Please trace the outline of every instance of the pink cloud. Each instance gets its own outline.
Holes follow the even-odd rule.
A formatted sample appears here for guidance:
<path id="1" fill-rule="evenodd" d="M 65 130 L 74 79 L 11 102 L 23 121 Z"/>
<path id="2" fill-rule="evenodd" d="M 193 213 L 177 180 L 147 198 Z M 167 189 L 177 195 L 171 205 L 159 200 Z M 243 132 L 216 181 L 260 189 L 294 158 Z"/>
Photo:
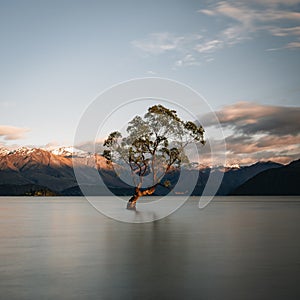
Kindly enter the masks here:
<path id="1" fill-rule="evenodd" d="M 227 159 L 227 164 L 233 164 L 235 163 L 244 164 L 254 163 L 258 161 L 262 161 L 271 160 L 282 163 L 287 163 L 300 157 L 300 107 L 291 107 L 266 105 L 249 102 L 239 102 L 234 104 L 226 106 L 216 112 L 220 123 L 223 127 L 232 133 L 226 137 Z M 202 117 L 204 127 L 214 126 L 213 118 L 208 114 Z M 202 158 L 207 158 L 207 150 Z"/>
<path id="2" fill-rule="evenodd" d="M 25 135 L 29 130 L 30 129 L 18 127 L 5 125 L 0 125 L 0 137 L 3 137 L 5 141 L 6 140 L 16 140 L 25 138 Z"/>
<path id="3" fill-rule="evenodd" d="M 296 135 L 300 133 L 300 107 L 275 106 L 265 105 L 249 102 L 240 102 L 223 107 L 222 109 L 216 112 L 219 121 L 224 127 L 228 127 L 234 129 L 234 131 L 244 134 L 249 135 L 261 133 L 266 133 L 274 135 Z M 216 125 L 210 120 L 214 119 L 208 114 L 203 117 L 203 123 L 207 126 Z"/>

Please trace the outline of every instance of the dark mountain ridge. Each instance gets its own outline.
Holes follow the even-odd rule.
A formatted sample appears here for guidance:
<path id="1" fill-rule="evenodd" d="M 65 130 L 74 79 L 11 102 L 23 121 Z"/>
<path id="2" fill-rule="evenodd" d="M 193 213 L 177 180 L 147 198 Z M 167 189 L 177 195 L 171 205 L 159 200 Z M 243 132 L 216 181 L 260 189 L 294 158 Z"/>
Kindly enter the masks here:
<path id="1" fill-rule="evenodd" d="M 232 192 L 232 195 L 300 195 L 300 187 L 299 183 L 300 175 L 300 160 L 296 160 L 285 166 L 279 168 L 266 170 L 258 174 L 241 185 Z"/>
<path id="2" fill-rule="evenodd" d="M 108 189 L 117 195 L 132 195 L 133 188 L 122 181 L 114 171 L 114 167 L 106 163 L 106 159 L 98 154 L 85 153 L 81 151 L 77 153 L 72 153 L 60 148 L 59 151 L 49 151 L 37 148 L 35 149 L 23 148 L 13 151 L 0 149 L 0 195 L 24 195 L 39 190 L 47 190 L 57 195 L 81 196 L 82 192 L 78 185 L 74 172 L 73 163 L 78 167 L 81 184 L 87 194 L 94 195 L 105 195 L 109 194 Z M 272 162 L 259 162 L 249 166 L 229 168 L 220 167 L 210 168 L 203 168 L 192 167 L 180 170 L 173 169 L 165 175 L 164 180 L 170 180 L 171 186 L 175 186 L 182 171 L 186 172 L 180 185 L 176 186 L 176 191 L 168 189 L 162 186 L 158 187 L 154 195 L 181 194 L 201 195 L 211 172 L 218 172 L 223 176 L 223 180 L 216 195 L 226 195 L 234 193 L 239 187 L 262 172 L 285 168 L 280 164 Z M 196 178 L 197 183 L 193 191 L 187 191 L 186 188 L 191 177 Z M 295 162 L 295 168 L 299 169 L 299 165 Z M 103 182 L 99 182 L 99 174 L 102 178 Z M 292 162 L 289 166 L 293 166 Z M 289 194 L 288 190 L 285 194 Z"/>

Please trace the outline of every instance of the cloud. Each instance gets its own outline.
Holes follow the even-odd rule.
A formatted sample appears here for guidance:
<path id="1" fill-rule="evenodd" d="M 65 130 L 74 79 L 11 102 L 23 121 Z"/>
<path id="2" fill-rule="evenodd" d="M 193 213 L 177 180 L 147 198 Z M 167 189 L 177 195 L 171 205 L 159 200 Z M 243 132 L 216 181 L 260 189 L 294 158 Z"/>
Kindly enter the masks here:
<path id="1" fill-rule="evenodd" d="M 39 145 L 39 147 L 47 150 L 52 150 L 59 147 L 63 147 L 64 144 L 61 143 L 57 141 L 52 141 L 48 142 L 49 143 L 43 145 Z"/>
<path id="2" fill-rule="evenodd" d="M 186 55 L 181 59 L 180 59 L 175 62 L 175 66 L 179 67 L 186 66 L 191 66 L 200 65 L 200 62 L 198 61 L 197 60 L 192 54 L 188 54 Z"/>
<path id="3" fill-rule="evenodd" d="M 216 114 L 220 122 L 224 127 L 228 127 L 242 134 L 255 134 L 264 133 L 278 135 L 296 135 L 300 133 L 300 107 L 289 107 L 265 105 L 248 102 L 239 102 L 232 105 L 226 106 L 222 109 L 216 112 Z M 211 121 L 210 114 L 204 116 L 205 123 L 209 125 L 214 125 Z"/>
<path id="4" fill-rule="evenodd" d="M 273 27 L 269 28 L 270 32 L 275 36 L 279 36 L 281 37 L 293 35 L 300 36 L 300 26 L 297 26 L 293 27 L 282 28 L 278 27 Z"/>
<path id="5" fill-rule="evenodd" d="M 226 106 L 215 112 L 223 128 L 232 133 L 226 137 L 227 157 L 228 163 L 241 163 L 239 164 L 254 162 L 258 160 L 271 160 L 283 163 L 287 163 L 292 160 L 299 158 L 300 148 L 300 107 L 292 107 L 265 105 L 248 102 L 240 102 Z M 217 125 L 212 121 L 211 114 L 206 114 L 201 118 L 207 127 Z"/>
<path id="6" fill-rule="evenodd" d="M 155 71 L 149 70 L 146 72 L 146 74 L 151 75 L 156 75 L 157 73 Z"/>
<path id="7" fill-rule="evenodd" d="M 88 152 L 94 153 L 94 152 L 98 153 L 102 153 L 105 148 L 104 149 L 103 142 L 104 144 L 104 139 L 99 139 L 95 141 L 87 141 L 80 144 L 74 145 L 75 148 Z"/>
<path id="8" fill-rule="evenodd" d="M 218 49 L 223 47 L 223 42 L 220 40 L 214 39 L 216 40 L 212 40 L 199 44 L 196 45 L 195 50 L 200 53 L 208 53 L 216 51 Z"/>
<path id="9" fill-rule="evenodd" d="M 294 10 L 293 4 L 294 5 L 300 2 L 300 1 L 260 1 L 256 1 L 261 7 L 253 6 L 253 2 L 243 2 L 221 1 L 210 7 L 210 9 L 202 9 L 197 12 L 215 18 L 219 17 L 226 18 L 234 22 L 234 24 L 231 24 L 221 32 L 218 37 L 223 38 L 223 44 L 231 45 L 242 41 L 243 40 L 252 38 L 254 33 L 260 32 L 264 32 L 277 37 L 288 36 L 294 39 L 287 44 L 280 48 L 272 49 L 275 50 L 286 48 L 298 48 L 298 41 L 300 38 L 300 31 L 299 26 L 292 25 L 283 27 L 279 25 L 284 21 L 292 24 L 300 22 L 300 12 Z M 285 9 L 282 8 L 284 4 Z"/>
<path id="10" fill-rule="evenodd" d="M 5 141 L 6 140 L 14 140 L 23 139 L 25 138 L 25 134 L 30 130 L 26 128 L 16 127 L 14 126 L 0 125 L 0 137 L 3 137 Z"/>
<path id="11" fill-rule="evenodd" d="M 181 51 L 185 50 L 186 46 L 195 41 L 199 40 L 202 36 L 197 34 L 193 35 L 193 34 L 183 36 L 177 35 L 167 32 L 163 32 L 161 33 L 153 33 L 144 39 L 132 41 L 132 45 L 137 48 L 151 54 L 161 54 L 172 50 Z"/>
<path id="12" fill-rule="evenodd" d="M 300 48 L 300 41 L 298 42 L 291 42 L 286 45 L 285 48 L 293 49 Z"/>
<path id="13" fill-rule="evenodd" d="M 227 159 L 231 164 L 235 162 L 240 164 L 245 163 L 253 163 L 257 161 L 274 161 L 286 164 L 293 160 L 299 159 L 300 147 L 300 135 L 295 136 L 289 135 L 285 136 L 265 135 L 258 138 L 255 137 L 251 138 L 247 137 L 242 138 L 238 137 L 237 138 L 233 135 L 226 138 L 227 150 Z"/>
<path id="14" fill-rule="evenodd" d="M 188 66 L 197 66 L 207 61 L 206 55 L 210 55 L 209 60 L 214 59 L 212 56 L 215 52 L 252 39 L 256 38 L 259 34 L 270 35 L 282 42 L 282 46 L 265 49 L 271 51 L 286 49 L 300 49 L 300 13 L 293 7 L 300 2 L 295 0 L 269 0 L 265 1 L 261 0 L 256 0 L 250 1 L 242 0 L 240 1 L 220 1 L 202 8 L 197 13 L 206 16 L 218 24 L 227 24 L 218 31 L 213 33 L 207 28 L 203 28 L 194 34 L 188 33 L 179 35 L 169 32 L 161 32 L 151 33 L 144 38 L 135 40 L 131 42 L 132 46 L 141 51 L 150 55 L 161 55 L 167 53 L 171 53 L 174 60 L 173 68 Z M 218 26 L 211 26 L 215 28 Z"/>
<path id="15" fill-rule="evenodd" d="M 284 5 L 295 5 L 300 3 L 300 0 L 255 0 L 255 2 L 256 2 L 264 4 L 268 3 L 269 4 L 275 4 L 279 5 L 277 4 Z"/>
<path id="16" fill-rule="evenodd" d="M 263 23 L 272 21 L 285 20 L 291 20 L 295 21 L 300 20 L 300 12 L 295 11 L 291 10 L 284 10 L 277 7 L 267 7 L 256 9 L 244 3 L 238 2 L 223 1 L 219 2 L 210 9 L 205 9 L 199 10 L 200 13 L 205 14 L 211 16 L 224 16 L 232 19 L 242 24 L 247 27 L 252 26 L 258 21 Z M 267 3 L 262 2 L 260 3 L 266 5 Z"/>
<path id="17" fill-rule="evenodd" d="M 135 40 L 131 42 L 132 46 L 148 54 L 155 55 L 160 55 L 169 52 L 175 53 L 174 57 L 177 57 L 174 63 L 174 67 L 193 66 L 200 64 L 199 60 L 194 55 L 197 54 L 197 47 L 200 47 L 201 43 L 206 43 L 201 41 L 203 37 L 199 34 L 195 34 L 177 35 L 167 32 L 163 32 L 161 33 L 154 33 L 150 34 L 144 39 L 139 40 Z"/>
<path id="18" fill-rule="evenodd" d="M 204 39 L 202 35 L 198 34 L 176 35 L 166 32 L 162 33 L 153 33 L 144 39 L 140 40 L 134 40 L 131 44 L 136 48 L 148 54 L 156 55 L 160 55 L 169 52 L 173 52 L 177 58 L 174 64 L 175 67 L 192 66 L 197 66 L 201 64 L 201 59 L 199 58 L 199 54 L 209 54 L 214 52 L 217 50 L 222 48 L 224 44 L 222 40 L 214 39 Z M 207 58 L 208 57 L 203 57 L 202 61 L 207 61 Z M 214 60 L 210 57 L 208 61 Z"/>
<path id="19" fill-rule="evenodd" d="M 216 14 L 216 12 L 212 10 L 206 9 L 201 9 L 197 11 L 199 12 L 209 16 L 215 16 Z"/>
<path id="20" fill-rule="evenodd" d="M 250 154 L 255 152 L 266 151 L 270 151 L 274 152 L 274 149 L 283 151 L 287 151 L 291 152 L 295 150 L 299 150 L 300 146 L 300 134 L 296 136 L 289 135 L 280 137 L 273 135 L 268 136 L 268 135 L 263 136 L 259 138 L 249 138 L 249 136 L 236 137 L 235 135 L 230 136 L 226 138 L 227 148 L 231 153 L 236 154 Z"/>
<path id="21" fill-rule="evenodd" d="M 255 2 L 260 4 L 267 5 L 265 4 L 270 5 L 286 5 L 290 6 L 291 5 L 295 5 L 300 3 L 300 0 L 255 0 Z"/>
<path id="22" fill-rule="evenodd" d="M 223 41 L 216 39 L 204 39 L 202 35 L 198 34 L 176 35 L 166 32 L 163 33 L 153 33 L 144 39 L 140 40 L 135 40 L 131 43 L 134 47 L 139 49 L 146 53 L 154 55 L 159 55 L 168 52 L 175 52 L 179 58 L 174 63 L 175 67 L 190 66 L 201 65 L 198 55 L 201 54 L 211 53 L 223 47 Z"/>

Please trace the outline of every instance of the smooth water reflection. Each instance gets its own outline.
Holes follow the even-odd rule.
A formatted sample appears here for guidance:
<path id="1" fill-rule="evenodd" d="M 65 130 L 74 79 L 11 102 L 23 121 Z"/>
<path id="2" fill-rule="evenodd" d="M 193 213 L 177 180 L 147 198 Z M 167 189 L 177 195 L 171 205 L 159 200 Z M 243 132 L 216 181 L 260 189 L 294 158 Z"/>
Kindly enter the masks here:
<path id="1" fill-rule="evenodd" d="M 202 210 L 198 209 L 198 199 L 190 200 L 180 209 L 168 217 L 156 222 L 141 224 L 131 224 L 118 222 L 101 215 L 82 198 L 64 198 L 0 198 L 0 299 L 177 299 L 300 299 L 300 288 L 298 283 L 300 276 L 300 198 L 270 198 L 220 198 Z"/>

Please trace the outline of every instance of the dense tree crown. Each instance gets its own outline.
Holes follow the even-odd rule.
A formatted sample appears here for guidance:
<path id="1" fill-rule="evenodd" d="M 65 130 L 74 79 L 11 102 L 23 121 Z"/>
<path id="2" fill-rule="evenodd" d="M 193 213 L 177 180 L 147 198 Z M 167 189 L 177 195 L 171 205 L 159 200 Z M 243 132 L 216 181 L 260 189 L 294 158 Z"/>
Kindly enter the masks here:
<path id="1" fill-rule="evenodd" d="M 143 118 L 139 116 L 134 117 L 128 124 L 127 131 L 127 135 L 123 137 L 120 132 L 116 131 L 111 133 L 105 141 L 104 146 L 108 149 L 103 151 L 103 154 L 109 162 L 113 161 L 129 170 L 133 183 L 136 188 L 136 193 L 140 194 L 134 202 L 134 205 L 139 196 L 150 194 L 154 192 L 156 186 L 160 183 L 166 172 L 173 166 L 178 167 L 183 163 L 187 163 L 188 161 L 184 148 L 191 143 L 198 142 L 204 144 L 204 130 L 202 126 L 198 126 L 193 122 L 189 121 L 185 122 L 179 118 L 175 110 L 171 110 L 161 105 L 154 105 L 148 109 L 148 111 Z M 163 184 L 168 187 L 168 181 Z M 140 188 L 146 188 L 143 192 Z"/>

